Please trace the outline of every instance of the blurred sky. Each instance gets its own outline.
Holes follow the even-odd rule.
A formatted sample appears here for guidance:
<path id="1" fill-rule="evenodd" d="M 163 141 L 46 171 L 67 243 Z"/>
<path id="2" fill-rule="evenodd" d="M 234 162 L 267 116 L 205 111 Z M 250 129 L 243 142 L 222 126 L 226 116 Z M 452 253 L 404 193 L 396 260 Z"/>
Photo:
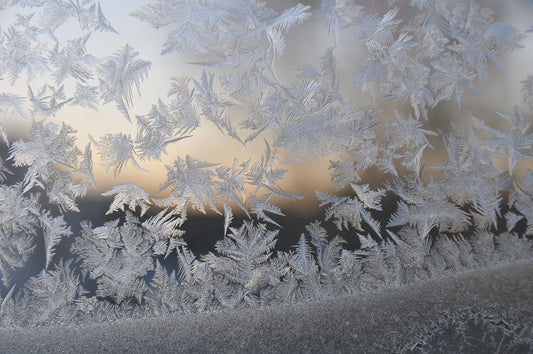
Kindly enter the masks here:
<path id="1" fill-rule="evenodd" d="M 179 54 L 160 55 L 162 45 L 166 39 L 167 32 L 164 28 L 157 30 L 128 14 L 151 2 L 144 0 L 108 0 L 100 2 L 104 13 L 119 34 L 103 32 L 93 34 L 87 43 L 87 51 L 95 56 L 105 57 L 128 43 L 140 53 L 140 58 L 151 61 L 152 65 L 148 79 L 144 80 L 139 95 L 134 95 L 134 105 L 130 112 L 131 116 L 146 114 L 152 105 L 160 98 L 166 99 L 170 77 L 188 75 L 194 78 L 200 78 L 202 67 L 187 64 L 187 57 Z M 190 155 L 197 159 L 231 165 L 234 157 L 242 161 L 249 159 L 257 160 L 264 151 L 263 138 L 245 146 L 222 135 L 213 124 L 204 120 L 200 129 L 196 130 L 193 137 L 178 142 L 169 147 L 167 156 L 160 162 L 140 161 L 140 165 L 151 173 L 137 171 L 129 165 L 114 182 L 111 171 L 107 176 L 99 162 L 97 152 L 92 152 L 95 163 L 95 175 L 99 189 L 97 194 L 105 191 L 115 184 L 134 182 L 154 194 L 166 178 L 164 164 L 171 164 L 177 156 Z M 526 47 L 506 56 L 503 61 L 505 75 L 491 67 L 491 78 L 488 85 L 481 85 L 477 81 L 478 97 L 465 93 L 460 111 L 455 101 L 439 105 L 430 121 L 438 126 L 442 120 L 465 119 L 471 113 L 488 121 L 498 118 L 495 112 L 510 113 L 514 105 L 523 106 L 520 90 L 520 82 L 528 75 L 533 74 L 533 33 L 521 43 Z M 325 21 L 313 17 L 289 33 L 285 53 L 276 64 L 279 77 L 289 84 L 296 66 L 308 63 L 318 66 L 319 59 L 333 43 L 333 38 L 328 36 Z M 126 132 L 135 136 L 135 126 L 121 116 L 114 104 L 101 105 L 97 111 L 81 107 L 67 106 L 51 119 L 56 122 L 66 122 L 78 131 L 78 141 L 81 148 L 89 141 L 88 134 L 96 138 L 108 133 Z M 329 158 L 320 161 L 306 159 L 303 163 L 287 166 L 289 170 L 284 181 L 284 186 L 304 195 L 315 204 L 314 190 L 332 191 L 328 169 Z M 341 72 L 343 91 L 347 98 L 362 104 L 370 103 L 370 97 L 362 97 L 359 90 L 351 88 L 351 78 L 359 60 L 365 54 L 351 34 L 345 33 L 341 36 L 338 62 Z M 533 7 L 528 0 L 487 0 L 478 2 L 496 10 L 495 16 L 498 21 L 507 22 L 522 32 L 533 24 Z M 0 91 L 26 96 L 28 82 L 23 77 L 12 88 L 7 80 L 0 81 Z M 8 129 L 14 137 L 27 131 L 31 119 L 25 122 L 15 121 L 10 123 Z M 0 26 L 4 31 L 13 20 L 14 10 L 0 10 Z M 228 111 L 234 121 L 239 121 L 246 117 L 248 106 L 244 105 Z M 298 1 L 265 1 L 270 6 L 280 11 L 295 5 Z M 71 38 L 78 25 L 73 24 L 59 29 L 56 34 L 63 39 Z M 384 102 L 382 121 L 402 104 Z M 430 160 L 439 160 L 440 151 L 428 151 L 426 157 Z M 313 13 L 321 2 L 301 0 L 302 4 L 311 4 Z M 30 85 L 37 88 L 41 85 L 38 80 L 31 80 Z M 379 6 L 380 2 L 367 1 L 374 6 Z"/>

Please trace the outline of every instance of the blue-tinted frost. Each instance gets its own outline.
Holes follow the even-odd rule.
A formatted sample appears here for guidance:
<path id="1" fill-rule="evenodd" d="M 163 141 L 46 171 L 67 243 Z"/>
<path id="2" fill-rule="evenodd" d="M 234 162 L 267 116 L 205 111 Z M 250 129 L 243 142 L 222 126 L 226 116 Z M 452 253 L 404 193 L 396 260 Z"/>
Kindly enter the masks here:
<path id="1" fill-rule="evenodd" d="M 151 63 L 128 44 L 104 57 L 93 56 L 85 49 L 96 31 L 117 35 L 97 1 L 1 1 L 0 11 L 8 8 L 20 12 L 13 23 L 2 27 L 0 34 L 0 76 L 3 86 L 0 95 L 0 132 L 3 146 L 10 150 L 6 161 L 0 158 L 0 326 L 47 325 L 294 303 L 403 284 L 531 257 L 533 250 L 533 171 L 518 176 L 519 168 L 526 169 L 533 155 L 531 131 L 532 77 L 527 75 L 522 88 L 527 109 L 498 115 L 506 125 L 495 128 L 480 116 L 446 130 L 431 129 L 432 111 L 438 103 L 455 99 L 462 110 L 461 99 L 466 91 L 474 92 L 480 81 L 490 82 L 489 66 L 500 68 L 503 53 L 517 48 L 524 35 L 509 25 L 495 22 L 492 12 L 471 1 L 389 1 L 390 9 L 373 13 L 371 4 L 324 0 L 314 7 L 299 4 L 279 12 L 256 0 L 150 1 L 131 15 L 156 28 L 170 29 L 160 55 L 185 53 L 204 69 L 199 77 L 177 77 L 170 72 L 168 96 L 159 98 L 146 113 L 132 116 L 138 92 L 150 75 Z M 264 156 L 226 166 L 190 156 L 176 156 L 159 191 L 169 194 L 153 196 L 133 183 L 118 184 L 102 194 L 114 198 L 106 212 L 114 219 L 97 226 L 82 221 L 80 233 L 74 235 L 64 216 L 79 211 L 77 203 L 89 188 L 97 188 L 92 169 L 93 146 L 116 178 L 128 163 L 141 170 L 145 160 L 160 160 L 169 146 L 191 136 L 202 123 L 215 125 L 220 133 L 245 144 L 260 138 L 265 140 Z M 308 158 L 330 158 L 331 180 L 338 192 L 315 191 L 324 217 L 309 224 L 292 249 L 285 251 L 274 249 L 285 212 L 277 203 L 278 199 L 296 200 L 303 197 L 281 186 L 286 164 Z M 83 151 L 77 146 L 74 128 L 54 121 L 67 106 L 96 110 L 111 101 L 137 130 L 137 136 L 119 132 L 92 138 Z M 308 21 L 317 21 L 330 35 L 331 46 L 319 60 L 319 68 L 302 61 L 291 79 L 281 78 L 275 68 L 288 43 L 290 31 Z M 223 215 L 223 237 L 207 255 L 193 254 L 183 237 L 190 210 Z M 351 60 L 351 68 L 341 68 L 336 59 L 349 45 L 338 40 L 344 32 L 353 34 L 365 52 L 364 61 Z M 2 126 L 10 119 L 28 116 L 34 119 L 26 138 L 11 142 Z M 443 144 L 448 158 L 428 167 L 427 151 Z M 391 113 L 378 107 L 389 98 L 406 100 L 409 112 L 400 113 L 400 103 Z M 376 103 L 362 108 L 354 98 L 362 91 L 371 93 Z M 62 26 L 69 23 L 80 31 L 65 41 L 58 39 Z M 363 180 L 370 169 L 389 181 L 379 184 Z M 244 105 L 249 108 L 246 119 L 237 120 L 231 108 Z M 13 168 L 24 168 L 24 175 L 17 183 L 8 178 Z M 353 90 L 342 89 L 347 73 L 353 74 Z M 333 223 L 342 236 L 327 231 Z M 22 81 L 24 92 L 16 92 Z"/>

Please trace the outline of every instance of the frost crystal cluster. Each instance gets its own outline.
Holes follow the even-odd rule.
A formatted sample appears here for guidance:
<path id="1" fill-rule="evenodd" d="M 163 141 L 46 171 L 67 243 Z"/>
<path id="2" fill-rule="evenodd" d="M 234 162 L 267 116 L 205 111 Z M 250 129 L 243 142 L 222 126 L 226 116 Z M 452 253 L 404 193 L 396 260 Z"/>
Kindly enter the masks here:
<path id="1" fill-rule="evenodd" d="M 488 81 L 504 54 L 519 48 L 526 33 L 494 20 L 495 13 L 472 0 L 406 0 L 388 1 L 324 0 L 279 10 L 257 0 L 150 0 L 131 14 L 139 23 L 165 32 L 161 56 L 185 56 L 192 66 L 201 68 L 200 75 L 180 76 L 180 72 L 169 72 L 168 95 L 154 102 L 149 110 L 136 114 L 135 103 L 155 66 L 128 43 L 101 56 L 89 52 L 94 36 L 121 36 L 104 13 L 105 5 L 92 0 L 0 0 L 0 11 L 15 17 L 0 26 L 0 135 L 4 153 L 0 161 L 0 326 L 30 326 L 94 321 L 292 303 L 392 286 L 532 257 L 533 226 L 533 134 L 530 128 L 533 104 L 533 76 L 523 73 L 523 108 L 458 122 L 449 120 L 434 129 L 435 108 L 451 100 L 463 112 L 469 112 L 462 99 Z M 166 180 L 155 197 L 134 182 L 119 184 L 101 194 L 114 198 L 106 212 L 113 217 L 99 226 L 87 221 L 71 226 L 65 216 L 79 212 L 79 200 L 98 185 L 93 173 L 93 158 L 98 156 L 106 172 L 118 177 L 127 165 L 145 171 L 144 163 L 162 160 L 168 148 L 193 136 L 201 125 L 214 125 L 220 134 L 245 145 L 264 140 L 263 156 L 226 165 L 189 156 L 177 156 L 166 168 Z M 304 163 L 309 158 L 330 159 L 331 182 L 337 189 L 315 191 L 323 217 L 309 224 L 290 250 L 275 249 L 285 211 L 279 201 L 303 198 L 280 184 L 290 163 Z M 78 147 L 76 130 L 57 119 L 66 106 L 95 111 L 108 104 L 115 105 L 125 124 L 137 130 L 90 137 L 88 145 Z M 304 58 L 290 75 L 280 74 L 279 63 L 291 42 L 291 32 L 313 20 L 331 43 L 320 58 Z M 219 213 L 224 236 L 207 255 L 193 252 L 184 238 L 192 213 Z M 28 119 L 32 124 L 24 139 L 14 141 L 5 127 L 12 119 Z M 439 145 L 448 157 L 437 161 L 426 158 Z M 361 58 L 345 58 L 359 45 Z M 373 98 L 373 104 L 360 104 L 362 94 Z"/>

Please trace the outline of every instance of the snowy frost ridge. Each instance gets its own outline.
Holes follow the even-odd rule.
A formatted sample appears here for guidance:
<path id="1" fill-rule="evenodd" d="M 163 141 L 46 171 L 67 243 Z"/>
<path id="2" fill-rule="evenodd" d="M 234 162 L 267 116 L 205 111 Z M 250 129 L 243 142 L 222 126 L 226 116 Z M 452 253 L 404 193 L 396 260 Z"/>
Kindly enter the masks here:
<path id="1" fill-rule="evenodd" d="M 170 77 L 168 96 L 158 99 L 145 114 L 132 114 L 142 84 L 150 78 L 151 63 L 127 43 L 101 58 L 85 49 L 97 31 L 118 35 L 98 2 L 87 0 L 0 0 L 0 10 L 16 13 L 12 24 L 0 27 L 0 137 L 9 154 L 0 160 L 0 325 L 5 326 L 34 326 L 292 303 L 392 286 L 531 257 L 533 229 L 533 172 L 531 166 L 533 138 L 530 127 L 533 101 L 532 76 L 523 76 L 524 108 L 500 115 L 498 126 L 480 116 L 439 130 L 431 129 L 432 111 L 441 102 L 455 100 L 461 111 L 464 91 L 476 92 L 476 85 L 489 81 L 489 68 L 500 67 L 502 53 L 519 48 L 525 34 L 504 23 L 496 23 L 492 12 L 471 1 L 427 0 L 389 0 L 386 10 L 369 1 L 323 0 L 313 7 L 299 4 L 279 12 L 256 0 L 154 0 L 131 14 L 140 21 L 169 32 L 160 55 L 186 55 L 204 69 L 199 77 Z M 117 177 L 128 163 L 143 171 L 143 161 L 160 161 L 169 146 L 189 137 L 203 124 L 214 124 L 220 133 L 245 145 L 257 139 L 265 140 L 265 151 L 259 160 L 235 161 L 228 166 L 187 156 L 176 156 L 160 189 L 168 194 L 158 199 L 134 183 L 116 185 L 102 195 L 115 197 L 106 213 L 119 217 L 98 226 L 82 221 L 80 234 L 73 234 L 64 213 L 79 212 L 77 201 L 97 185 L 93 172 L 93 152 L 97 153 L 106 171 Z M 285 253 L 275 248 L 283 211 L 275 200 L 302 198 L 279 184 L 286 171 L 282 166 L 309 158 L 330 158 L 331 179 L 338 193 L 315 192 L 324 213 L 323 219 L 310 223 L 293 249 Z M 136 128 L 136 137 L 126 132 L 93 137 L 85 147 L 77 147 L 74 128 L 55 119 L 67 105 L 94 110 L 111 102 L 128 123 Z M 329 33 L 331 46 L 314 65 L 302 62 L 290 80 L 279 76 L 276 66 L 289 43 L 288 32 L 309 21 L 316 21 Z M 192 210 L 204 213 L 212 210 L 224 217 L 224 236 L 206 256 L 192 253 L 184 239 L 183 226 Z M 12 142 L 4 125 L 11 119 L 32 119 L 26 139 Z M 352 61 L 353 68 L 340 67 L 336 58 L 360 43 L 365 59 Z M 424 154 L 436 144 L 444 146 L 448 158 L 428 167 Z M 325 230 L 330 223 L 357 240 L 359 249 L 344 248 L 345 240 Z M 371 186 L 363 175 L 370 170 L 385 177 L 382 186 Z M 375 103 L 363 107 L 354 100 L 362 92 L 371 94 Z M 394 200 L 394 210 L 383 220 L 384 200 Z M 79 31 L 66 40 L 61 28 L 74 26 Z M 245 105 L 250 111 L 242 120 L 232 110 Z M 22 181 L 11 178 L 13 168 L 25 169 Z M 346 70 L 350 70 L 352 89 L 345 89 Z M 393 112 L 378 107 L 382 102 L 395 105 Z M 68 255 L 56 252 L 68 245 Z"/>

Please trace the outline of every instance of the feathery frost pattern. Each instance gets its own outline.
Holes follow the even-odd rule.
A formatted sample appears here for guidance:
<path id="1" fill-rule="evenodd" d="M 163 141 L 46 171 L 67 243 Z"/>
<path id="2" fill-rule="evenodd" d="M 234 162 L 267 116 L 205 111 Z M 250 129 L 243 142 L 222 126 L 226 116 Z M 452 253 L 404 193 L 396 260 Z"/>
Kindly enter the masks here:
<path id="1" fill-rule="evenodd" d="M 523 98 L 511 112 L 471 115 L 462 98 L 490 80 L 492 69 L 504 70 L 505 53 L 519 49 L 528 33 L 496 21 L 494 13 L 475 1 L 445 0 L 399 0 L 386 2 L 326 0 L 312 6 L 300 4 L 280 10 L 255 0 L 151 0 L 130 14 L 134 21 L 165 34 L 160 56 L 187 58 L 189 74 L 169 73 L 167 94 L 139 109 L 143 88 L 157 69 L 141 51 L 126 43 L 103 54 L 90 53 L 100 36 L 120 37 L 119 28 L 105 17 L 106 4 L 93 1 L 48 1 L 0 0 L 0 10 L 16 14 L 0 27 L 0 151 L 8 151 L 0 160 L 0 326 L 33 326 L 74 323 L 287 304 L 399 285 L 533 257 L 533 132 L 533 76 L 526 72 L 520 86 Z M 199 133 L 204 123 L 216 127 L 218 133 L 246 147 L 264 141 L 263 156 L 223 163 L 196 158 L 193 153 L 174 156 L 166 166 L 166 179 L 154 196 L 136 181 L 123 181 L 123 171 L 132 166 L 150 176 L 145 166 L 162 161 L 172 148 Z M 317 189 L 313 201 L 323 214 L 292 236 L 294 246 L 280 247 L 288 212 L 280 201 L 296 201 L 304 197 L 286 187 L 284 178 L 291 165 L 308 161 L 328 159 L 332 186 Z M 94 114 L 111 102 L 130 130 L 90 136 L 86 146 L 78 147 L 79 132 L 61 120 L 66 112 L 88 110 Z M 290 75 L 279 68 L 298 31 L 308 31 L 310 23 L 324 33 L 328 43 L 319 57 L 301 60 Z M 79 203 L 92 188 L 111 200 L 103 224 L 71 221 L 80 211 Z M 219 238 L 208 252 L 193 249 L 194 239 L 206 236 L 189 231 L 198 214 L 215 214 L 220 222 Z M 100 192 L 93 154 L 118 183 Z M 461 121 L 438 117 L 437 106 L 449 103 L 469 118 Z M 21 118 L 32 124 L 23 137 L 12 134 L 8 126 Z M 374 102 L 362 106 L 360 96 L 368 93 Z M 362 57 L 344 60 L 354 47 Z"/>

